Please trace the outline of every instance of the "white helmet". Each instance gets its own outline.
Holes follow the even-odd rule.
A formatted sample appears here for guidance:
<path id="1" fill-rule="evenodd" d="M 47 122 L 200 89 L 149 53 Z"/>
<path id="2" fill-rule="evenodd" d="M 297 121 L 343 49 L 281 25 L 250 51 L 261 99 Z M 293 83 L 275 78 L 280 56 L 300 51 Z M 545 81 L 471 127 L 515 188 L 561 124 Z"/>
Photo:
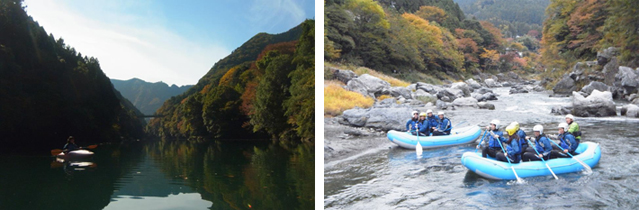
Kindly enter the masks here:
<path id="1" fill-rule="evenodd" d="M 413 111 L 411 114 L 411 116 L 415 116 L 413 115 L 418 114 L 418 112 L 417 111 Z"/>
<path id="2" fill-rule="evenodd" d="M 533 127 L 533 131 L 537 131 L 540 132 L 540 135 L 543 134 L 543 126 L 539 124 L 538 124 Z"/>
<path id="3" fill-rule="evenodd" d="M 494 124 L 496 129 L 499 129 L 500 123 L 500 121 L 496 119 L 493 119 L 490 123 L 490 124 Z"/>
<path id="4" fill-rule="evenodd" d="M 571 114 L 569 114 L 565 116 L 565 118 L 569 118 L 574 121 L 574 116 Z"/>
<path id="5" fill-rule="evenodd" d="M 433 111 L 429 109 L 429 110 L 426 111 L 426 113 L 433 113 Z"/>
<path id="6" fill-rule="evenodd" d="M 566 123 L 560 123 L 558 126 L 558 128 L 563 128 L 564 130 L 564 132 L 568 132 L 568 124 Z"/>
<path id="7" fill-rule="evenodd" d="M 444 115 L 444 112 L 443 111 L 439 111 L 438 114 L 439 115 Z"/>

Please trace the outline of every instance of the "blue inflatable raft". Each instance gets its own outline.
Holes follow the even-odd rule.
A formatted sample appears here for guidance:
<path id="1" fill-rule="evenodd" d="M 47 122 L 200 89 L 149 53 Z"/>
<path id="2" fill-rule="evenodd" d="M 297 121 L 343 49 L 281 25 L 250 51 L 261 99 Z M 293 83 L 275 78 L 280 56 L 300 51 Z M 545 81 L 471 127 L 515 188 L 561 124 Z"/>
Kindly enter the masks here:
<path id="1" fill-rule="evenodd" d="M 476 140 L 480 136 L 481 131 L 479 126 L 469 126 L 450 130 L 452 134 L 443 136 L 420 136 L 419 141 L 422 148 L 432 148 L 464 144 L 470 143 Z M 396 144 L 401 147 L 409 149 L 415 149 L 417 144 L 417 139 L 418 137 L 407 132 L 404 132 L 392 130 L 387 133 L 388 139 L 392 142 Z"/>
<path id="2" fill-rule="evenodd" d="M 516 179 L 509 163 L 498 161 L 492 158 L 483 158 L 480 152 L 465 152 L 461 159 L 462 165 L 479 175 L 486 178 L 498 180 L 512 180 Z M 551 173 L 542 161 L 531 161 L 529 162 L 523 162 L 512 164 L 517 174 L 521 178 L 539 176 L 550 176 Z M 580 154 L 573 156 L 591 167 L 597 165 L 601 157 L 601 152 L 599 144 L 592 142 L 582 142 L 575 151 Z M 584 170 L 582 165 L 572 158 L 558 158 L 545 161 L 555 174 L 559 174 L 577 172 Z"/>

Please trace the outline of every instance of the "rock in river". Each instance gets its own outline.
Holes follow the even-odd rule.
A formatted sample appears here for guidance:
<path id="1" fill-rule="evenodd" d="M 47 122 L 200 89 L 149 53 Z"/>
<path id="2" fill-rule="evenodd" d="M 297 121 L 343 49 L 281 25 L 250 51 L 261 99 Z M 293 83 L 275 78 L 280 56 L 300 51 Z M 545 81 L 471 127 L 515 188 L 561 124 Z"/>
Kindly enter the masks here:
<path id="1" fill-rule="evenodd" d="M 612 93 L 607 91 L 601 92 L 597 90 L 593 90 L 591 94 L 587 97 L 583 96 L 577 92 L 573 92 L 573 109 L 572 111 L 573 115 L 583 117 L 597 117 L 612 116 L 616 116 L 616 109 L 614 101 L 613 103 Z"/>

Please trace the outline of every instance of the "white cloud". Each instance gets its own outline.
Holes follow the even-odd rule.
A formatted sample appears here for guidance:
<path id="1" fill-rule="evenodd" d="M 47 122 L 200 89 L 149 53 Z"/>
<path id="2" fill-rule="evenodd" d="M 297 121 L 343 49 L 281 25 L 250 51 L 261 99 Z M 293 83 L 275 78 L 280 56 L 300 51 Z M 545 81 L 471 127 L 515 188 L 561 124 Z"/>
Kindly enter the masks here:
<path id="1" fill-rule="evenodd" d="M 251 15 L 250 20 L 255 26 L 260 26 L 265 27 L 269 30 L 278 25 L 282 25 L 282 22 L 287 22 L 295 24 L 298 24 L 305 20 L 305 13 L 299 4 L 292 0 L 255 0 L 250 10 Z"/>
<path id="2" fill-rule="evenodd" d="M 183 85 L 188 84 L 195 84 L 210 68 L 217 61 L 230 53 L 229 49 L 210 43 L 196 43 L 171 31 L 161 24 L 146 20 L 144 25 L 134 23 L 125 19 L 138 19 L 151 17 L 132 17 L 128 14 L 122 14 L 124 21 L 118 21 L 119 25 L 89 18 L 73 11 L 59 2 L 32 0 L 26 0 L 27 13 L 43 26 L 48 33 L 52 33 L 57 38 L 63 38 L 67 44 L 83 55 L 97 57 L 103 70 L 109 78 L 120 79 L 129 79 L 135 77 L 152 82 L 163 81 L 169 84 Z M 116 16 L 121 14 L 111 14 Z"/>

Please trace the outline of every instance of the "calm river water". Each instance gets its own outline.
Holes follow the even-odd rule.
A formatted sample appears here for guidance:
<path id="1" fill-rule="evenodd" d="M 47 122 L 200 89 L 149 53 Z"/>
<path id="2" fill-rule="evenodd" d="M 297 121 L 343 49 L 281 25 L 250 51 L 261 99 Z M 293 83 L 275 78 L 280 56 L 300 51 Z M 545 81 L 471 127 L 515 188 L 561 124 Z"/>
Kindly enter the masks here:
<path id="1" fill-rule="evenodd" d="M 8 156 L 0 157 L 0 209 L 312 209 L 314 204 L 314 146 L 300 145 L 289 148 L 262 142 L 215 142 L 211 143 L 161 143 L 115 146 L 103 145 L 96 148 L 94 157 L 86 162 L 91 162 L 92 166 L 77 166 L 55 163 L 51 156 Z"/>
<path id="2" fill-rule="evenodd" d="M 422 157 L 418 158 L 413 150 L 402 149 L 391 143 L 385 137 L 375 137 L 373 145 L 362 145 L 362 151 L 354 156 L 325 162 L 324 203 L 326 209 L 510 209 L 514 208 L 529 209 L 639 209 L 639 120 L 619 116 L 603 118 L 576 118 L 584 134 L 582 141 L 590 141 L 600 143 L 603 157 L 590 175 L 579 173 L 561 174 L 556 181 L 552 176 L 525 178 L 525 184 L 517 184 L 512 181 L 500 181 L 488 180 L 468 171 L 461 163 L 461 157 L 464 152 L 475 151 L 476 143 L 472 144 L 436 149 L 424 150 Z M 497 110 L 478 110 L 474 109 L 447 111 L 454 125 L 458 122 L 467 121 L 471 124 L 485 126 L 493 118 L 500 119 L 503 125 L 517 120 L 528 135 L 532 135 L 532 127 L 538 123 L 544 125 L 546 133 L 557 133 L 556 125 L 564 120 L 563 116 L 550 115 L 551 106 L 570 103 L 570 98 L 550 98 L 544 93 L 534 93 L 509 95 L 507 87 L 493 90 L 501 95 L 498 101 L 493 101 Z"/>

